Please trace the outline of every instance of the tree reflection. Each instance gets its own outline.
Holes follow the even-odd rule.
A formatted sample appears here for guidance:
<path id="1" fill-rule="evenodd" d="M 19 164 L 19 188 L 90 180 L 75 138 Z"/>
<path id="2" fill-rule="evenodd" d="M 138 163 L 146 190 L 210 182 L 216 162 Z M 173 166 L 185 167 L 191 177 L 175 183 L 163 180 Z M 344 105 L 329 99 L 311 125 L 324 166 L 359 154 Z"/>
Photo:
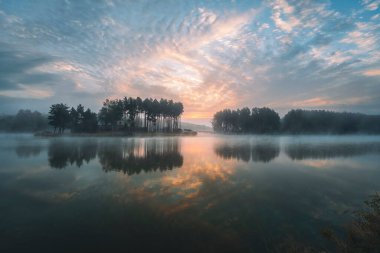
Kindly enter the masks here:
<path id="1" fill-rule="evenodd" d="M 235 144 L 230 144 L 224 143 L 220 144 L 215 147 L 215 153 L 220 157 L 224 159 L 234 159 L 241 160 L 247 162 L 251 161 L 258 162 L 262 162 L 267 163 L 274 159 L 278 156 L 280 152 L 280 148 L 278 143 L 272 142 L 260 142 L 262 143 L 251 144 L 247 143 L 239 144 L 233 145 Z"/>
<path id="2" fill-rule="evenodd" d="M 85 141 L 77 142 L 65 141 L 57 140 L 50 143 L 48 153 L 48 157 L 49 165 L 54 168 L 61 169 L 74 164 L 78 167 L 81 167 L 83 164 L 83 162 L 89 163 L 89 161 L 95 158 L 97 151 L 97 141 Z"/>
<path id="3" fill-rule="evenodd" d="M 220 145 L 215 148 L 215 153 L 222 158 L 230 160 L 231 159 L 243 160 L 243 161 L 247 162 L 250 160 L 251 156 L 251 146 L 248 144 L 235 145 L 231 145 L 223 144 L 224 145 Z"/>
<path id="4" fill-rule="evenodd" d="M 25 145 L 21 145 L 16 147 L 15 151 L 18 157 L 23 158 L 27 158 L 32 156 L 36 156 L 40 154 L 42 150 L 42 146 L 33 146 Z"/>
<path id="5" fill-rule="evenodd" d="M 80 168 L 84 162 L 88 163 L 90 160 L 95 159 L 97 155 L 100 163 L 105 171 L 121 171 L 129 175 L 138 174 L 142 171 L 146 172 L 153 171 L 162 171 L 171 170 L 174 168 L 181 167 L 183 163 L 183 157 L 180 153 L 180 149 L 178 139 L 131 139 L 127 141 L 117 140 L 97 142 L 93 140 L 79 141 L 65 141 L 63 140 L 51 142 L 48 151 L 48 159 L 51 167 L 61 169 L 74 164 Z"/>
<path id="6" fill-rule="evenodd" d="M 257 144 L 252 146 L 251 155 L 252 153 L 252 161 L 259 162 L 268 162 L 274 159 L 278 156 L 279 156 L 280 150 L 279 144 L 277 142 L 277 146 L 275 143 L 260 143 L 262 144 Z"/>
<path id="7" fill-rule="evenodd" d="M 183 158 L 179 151 L 179 146 L 178 139 L 168 139 L 164 140 L 151 139 L 142 141 L 136 140 L 132 140 L 128 142 L 113 143 L 101 145 L 98 152 L 99 160 L 105 171 L 121 171 L 129 175 L 138 174 L 143 171 L 145 172 L 156 171 L 162 171 L 171 170 L 177 167 L 181 167 L 183 163 Z"/>
<path id="8" fill-rule="evenodd" d="M 315 159 L 325 159 L 337 157 L 350 157 L 360 155 L 370 154 L 371 153 L 376 154 L 380 154 L 380 143 L 371 143 L 328 143 L 318 144 L 306 143 L 290 144 L 285 147 L 285 152 L 292 160 Z"/>

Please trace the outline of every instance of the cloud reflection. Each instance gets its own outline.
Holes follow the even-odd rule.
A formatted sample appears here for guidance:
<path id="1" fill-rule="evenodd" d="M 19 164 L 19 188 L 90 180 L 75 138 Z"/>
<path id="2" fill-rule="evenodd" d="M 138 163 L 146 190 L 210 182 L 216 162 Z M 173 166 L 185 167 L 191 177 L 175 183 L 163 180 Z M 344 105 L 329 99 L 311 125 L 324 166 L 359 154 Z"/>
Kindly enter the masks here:
<path id="1" fill-rule="evenodd" d="M 19 0 L 16 5 L 11 1 L 0 1 L 0 100 L 2 112 L 13 112 L 25 107 L 46 112 L 50 104 L 62 101 L 77 105 L 78 98 L 87 107 L 97 111 L 105 98 L 125 96 L 166 97 L 182 101 L 185 107 L 184 119 L 208 124 L 214 112 L 227 107 L 233 108 L 245 106 L 271 106 L 283 113 L 294 107 L 358 111 L 372 114 L 379 113 L 379 70 L 380 56 L 378 3 L 374 1 L 296 1 L 292 0 L 260 1 L 146 1 L 32 1 Z"/>
<path id="2" fill-rule="evenodd" d="M 43 158 L 15 159 L 0 148 L 2 160 L 9 165 L 9 175 L 0 178 L 5 190 L 4 207 L 13 227 L 21 223 L 29 225 L 25 220 L 34 215 L 39 218 L 43 212 L 56 226 L 52 227 L 47 223 L 33 218 L 33 233 L 40 238 L 48 231 L 55 236 L 49 242 L 55 245 L 59 241 L 62 228 L 67 228 L 67 234 L 74 234 L 80 245 L 87 243 L 82 241 L 84 233 L 92 246 L 99 231 L 111 231 L 105 238 L 109 244 L 120 249 L 131 249 L 131 244 L 139 248 L 146 238 L 154 238 L 161 244 L 185 247 L 191 242 L 190 252 L 201 248 L 207 235 L 213 251 L 244 252 L 254 249 L 264 253 L 269 240 L 271 245 L 277 245 L 283 238 L 284 234 L 299 234 L 303 237 L 314 238 L 315 232 L 329 223 L 337 220 L 354 205 L 361 202 L 364 195 L 378 188 L 378 156 L 347 159 L 342 163 L 339 159 L 324 160 L 320 158 L 308 160 L 312 155 L 303 155 L 304 161 L 294 161 L 278 154 L 292 147 L 299 147 L 297 152 L 302 153 L 307 145 L 312 147 L 305 154 L 332 153 L 346 146 L 348 150 L 345 154 L 353 156 L 378 152 L 379 144 L 362 141 L 365 137 L 345 137 L 336 141 L 322 142 L 320 137 L 292 137 L 287 142 L 281 137 L 224 137 L 210 136 L 194 138 L 67 138 L 51 139 L 47 142 L 40 142 L 41 146 L 48 145 L 41 153 Z M 160 157 L 172 153 L 178 153 L 183 159 L 181 166 L 165 170 L 159 169 L 169 167 Z M 61 167 L 73 165 L 70 169 L 56 171 L 45 167 L 45 150 L 51 163 Z M 103 169 L 106 164 L 111 170 L 125 173 L 104 173 Z M 218 155 L 216 148 L 227 149 L 226 160 L 223 152 Z M 260 161 L 260 163 L 240 162 L 237 159 L 252 161 Z M 326 170 L 314 170 L 309 167 L 326 167 Z M 278 157 L 267 163 L 262 163 L 273 156 Z M 29 216 L 20 215 L 20 210 L 28 212 Z M 156 161 L 145 161 L 145 157 L 152 157 Z M 360 145 L 367 153 L 358 151 Z M 79 232 L 72 227 L 83 227 Z M 80 170 L 71 168 L 84 165 Z M 161 173 L 136 173 L 156 171 Z M 235 250 L 234 245 L 244 248 Z M 358 164 L 358 170 L 351 164 Z M 31 234 L 26 234 L 32 242 Z M 21 168 L 20 162 L 26 166 Z M 90 165 L 84 166 L 87 161 Z"/>

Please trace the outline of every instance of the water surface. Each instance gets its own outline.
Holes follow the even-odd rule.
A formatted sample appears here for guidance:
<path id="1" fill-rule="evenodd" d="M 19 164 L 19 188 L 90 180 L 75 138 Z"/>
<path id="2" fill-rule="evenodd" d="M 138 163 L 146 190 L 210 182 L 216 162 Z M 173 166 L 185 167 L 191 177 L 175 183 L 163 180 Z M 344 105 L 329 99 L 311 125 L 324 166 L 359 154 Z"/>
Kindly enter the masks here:
<path id="1" fill-rule="evenodd" d="M 329 246 L 320 235 L 320 229 L 328 227 L 341 231 L 342 226 L 352 218 L 352 211 L 362 206 L 362 202 L 375 192 L 380 192 L 380 136 L 222 136 L 201 134 L 195 137 L 111 138 L 106 137 L 96 138 L 39 138 L 28 135 L 0 135 L 0 252 L 215 252 L 273 252 L 278 245 L 291 239 L 324 248 Z"/>

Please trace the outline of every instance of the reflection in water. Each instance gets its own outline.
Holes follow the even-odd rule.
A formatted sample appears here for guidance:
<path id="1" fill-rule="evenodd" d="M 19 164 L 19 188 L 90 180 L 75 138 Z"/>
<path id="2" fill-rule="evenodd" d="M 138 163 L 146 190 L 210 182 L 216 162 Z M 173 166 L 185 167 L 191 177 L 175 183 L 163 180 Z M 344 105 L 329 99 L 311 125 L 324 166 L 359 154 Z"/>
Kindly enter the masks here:
<path id="1" fill-rule="evenodd" d="M 96 157 L 97 147 L 97 141 L 87 141 L 69 142 L 58 140 L 50 143 L 48 151 L 48 160 L 51 167 L 60 169 L 64 168 L 70 164 L 71 165 L 75 164 L 77 167 L 81 167 L 84 161 L 87 163 Z"/>
<path id="2" fill-rule="evenodd" d="M 32 156 L 36 156 L 40 154 L 42 150 L 42 146 L 36 146 L 24 145 L 20 145 L 16 147 L 15 151 L 18 157 L 23 158 L 27 158 Z"/>
<path id="3" fill-rule="evenodd" d="M 221 145 L 218 145 L 215 149 L 215 153 L 219 156 L 225 159 L 233 159 L 242 160 L 246 162 L 250 161 L 251 155 L 251 146 L 248 144 L 232 145 L 225 144 Z"/>
<path id="4" fill-rule="evenodd" d="M 380 154 L 380 143 L 376 142 L 371 143 L 325 143 L 321 144 L 306 143 L 290 144 L 285 147 L 285 152 L 292 160 L 315 159 L 325 159 L 337 157 L 349 157 L 368 154 L 372 153 L 375 154 Z"/>
<path id="5" fill-rule="evenodd" d="M 252 153 L 252 160 L 258 162 L 268 162 L 274 159 L 278 156 L 280 152 L 280 148 L 278 144 L 277 145 L 273 143 L 265 143 L 254 145 L 253 144 L 251 155 Z"/>
<path id="6" fill-rule="evenodd" d="M 82 165 L 84 161 L 87 163 L 98 156 L 100 163 L 105 171 L 121 171 L 129 175 L 138 174 L 142 171 L 146 172 L 159 170 L 160 171 L 171 170 L 177 167 L 181 167 L 183 163 L 183 158 L 179 151 L 179 146 L 178 139 L 131 139 L 127 141 L 116 140 L 101 142 L 101 144 L 94 140 L 74 141 L 54 141 L 50 143 L 48 151 L 48 160 L 51 167 L 60 169 L 75 164 L 78 168 Z"/>
<path id="7" fill-rule="evenodd" d="M 130 175 L 143 171 L 170 170 L 176 167 L 181 167 L 183 162 L 183 158 L 180 152 L 178 139 L 153 139 L 134 139 L 124 140 L 101 141 L 94 139 L 71 140 L 57 139 L 51 141 L 48 147 L 48 160 L 51 167 L 60 169 L 74 164 L 79 167 L 98 156 L 101 164 L 105 171 L 122 171 L 127 174 Z M 314 159 L 327 159 L 337 157 L 349 157 L 370 154 L 380 154 L 380 142 L 317 142 L 307 142 L 295 142 L 285 143 L 282 147 L 282 151 L 293 160 Z M 245 141 L 238 141 L 217 143 L 214 147 L 215 154 L 223 159 L 259 162 L 268 163 L 280 155 L 280 146 L 278 141 L 271 141 L 259 141 L 252 143 Z M 37 156 L 42 152 L 44 147 L 40 145 L 32 145 L 22 144 L 15 147 L 15 151 L 18 157 L 25 158 Z"/>
<path id="8" fill-rule="evenodd" d="M 318 235 L 321 229 L 327 227 L 339 228 L 369 194 L 380 190 L 379 149 L 380 137 L 376 138 L 379 144 L 373 144 L 376 140 L 357 137 L 323 141 L 319 138 L 299 137 L 221 137 L 211 136 L 190 138 L 74 138 L 36 139 L 23 146 L 42 146 L 40 156 L 27 159 L 15 159 L 4 147 L 16 147 L 22 143 L 18 140 L 11 145 L 0 140 L 0 159 L 5 166 L 0 166 L 0 195 L 4 196 L 0 209 L 5 218 L 1 222 L 0 237 L 4 243 L 0 243 L 0 252 L 25 252 L 33 248 L 48 252 L 268 252 L 281 252 L 275 248 L 289 236 L 299 241 L 328 248 Z M 292 160 L 280 155 L 280 142 L 284 152 L 295 159 L 359 155 L 373 152 L 377 155 L 360 158 L 338 159 Z M 52 167 L 63 168 L 70 165 L 79 166 L 92 160 L 86 168 L 55 171 L 46 168 L 46 154 Z M 142 173 L 138 176 L 126 176 L 121 173 L 102 173 L 110 170 L 122 171 L 130 175 L 145 171 L 164 170 L 177 168 L 167 173 Z M 71 238 L 70 243 L 60 244 L 63 238 Z M 237 159 L 246 161 L 272 162 L 266 163 L 238 162 Z M 310 166 L 327 168 L 325 170 L 312 170 Z"/>
<path id="9" fill-rule="evenodd" d="M 243 144 L 232 145 L 226 143 L 220 144 L 215 147 L 215 153 L 220 157 L 227 159 L 233 159 L 242 160 L 248 162 L 251 160 L 255 162 L 262 162 L 266 163 L 274 159 L 278 156 L 280 152 L 280 148 L 278 143 L 270 142 L 264 142 L 251 145 L 247 143 Z"/>
<path id="10" fill-rule="evenodd" d="M 183 158 L 179 151 L 179 146 L 178 139 L 163 139 L 159 140 L 155 139 L 137 140 L 136 139 L 126 142 L 120 142 L 105 144 L 100 146 L 98 151 L 99 161 L 105 171 L 121 171 L 129 175 L 138 174 L 142 171 L 146 172 L 159 170 L 160 171 L 171 170 L 177 167 L 181 167 L 183 163 Z"/>

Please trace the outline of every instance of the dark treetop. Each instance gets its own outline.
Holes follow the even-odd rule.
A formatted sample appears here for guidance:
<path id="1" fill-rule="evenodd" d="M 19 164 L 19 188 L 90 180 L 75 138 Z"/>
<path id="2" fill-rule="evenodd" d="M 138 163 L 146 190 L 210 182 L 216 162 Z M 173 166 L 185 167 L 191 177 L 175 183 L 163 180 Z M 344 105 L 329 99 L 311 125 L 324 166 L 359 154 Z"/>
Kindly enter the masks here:
<path id="1" fill-rule="evenodd" d="M 253 108 L 252 110 L 245 108 L 234 110 L 227 109 L 218 112 L 214 115 L 212 123 L 214 131 L 224 133 L 252 133 L 261 134 L 276 133 L 299 134 L 354 134 L 359 133 L 380 134 L 380 115 L 367 115 L 358 113 L 340 112 L 336 112 L 321 110 L 303 110 L 299 109 L 290 111 L 281 119 L 275 111 L 269 108 L 263 108 Z"/>

